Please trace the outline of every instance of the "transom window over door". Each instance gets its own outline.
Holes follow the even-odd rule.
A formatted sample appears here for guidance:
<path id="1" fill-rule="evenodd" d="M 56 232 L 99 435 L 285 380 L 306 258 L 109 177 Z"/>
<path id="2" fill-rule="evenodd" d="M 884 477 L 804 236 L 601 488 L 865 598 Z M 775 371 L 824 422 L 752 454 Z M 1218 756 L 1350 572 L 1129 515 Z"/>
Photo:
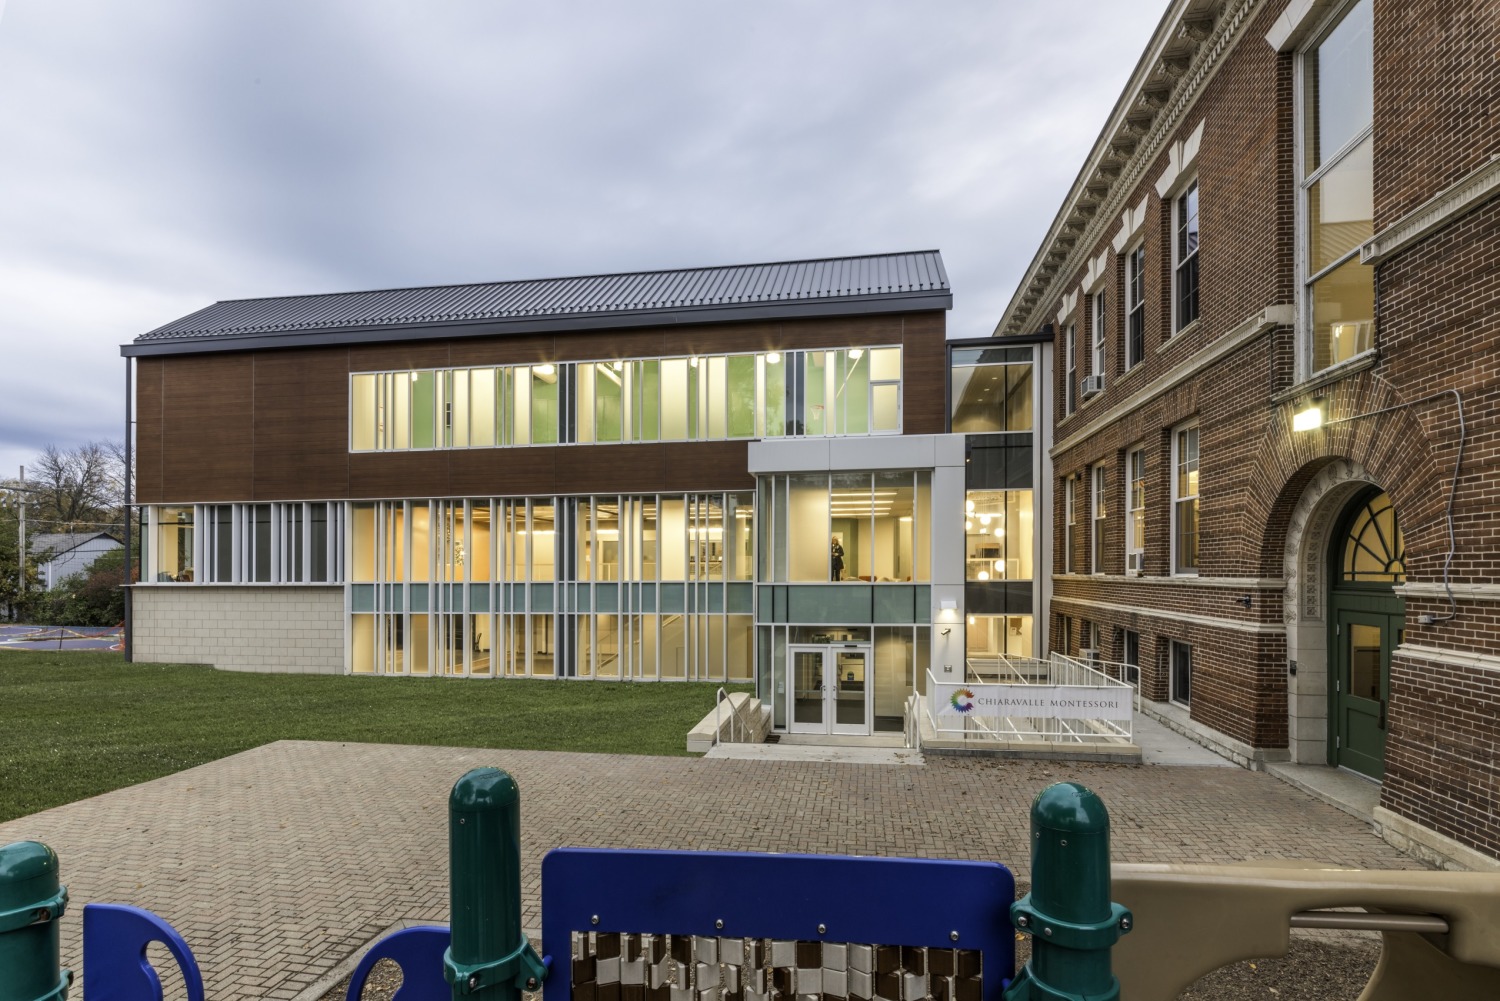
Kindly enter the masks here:
<path id="1" fill-rule="evenodd" d="M 1374 308 L 1373 269 L 1359 262 L 1358 247 L 1373 235 L 1373 33 L 1372 0 L 1358 0 L 1306 50 L 1300 65 L 1301 156 L 1299 162 L 1302 228 L 1303 326 L 1305 334 L 1301 357 L 1305 375 L 1318 372 L 1373 348 Z"/>

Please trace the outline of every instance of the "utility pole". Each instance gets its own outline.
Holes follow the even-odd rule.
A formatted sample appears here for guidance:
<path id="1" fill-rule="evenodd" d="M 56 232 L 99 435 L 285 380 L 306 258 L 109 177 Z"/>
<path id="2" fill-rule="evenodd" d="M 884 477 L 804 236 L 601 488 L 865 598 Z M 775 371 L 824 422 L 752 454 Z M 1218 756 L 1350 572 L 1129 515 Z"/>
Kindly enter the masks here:
<path id="1" fill-rule="evenodd" d="M 27 589 L 26 566 L 27 545 L 26 536 L 26 502 L 25 469 L 23 464 L 20 468 L 19 507 L 19 540 L 18 557 L 19 579 L 18 588 L 19 604 L 24 606 Z"/>

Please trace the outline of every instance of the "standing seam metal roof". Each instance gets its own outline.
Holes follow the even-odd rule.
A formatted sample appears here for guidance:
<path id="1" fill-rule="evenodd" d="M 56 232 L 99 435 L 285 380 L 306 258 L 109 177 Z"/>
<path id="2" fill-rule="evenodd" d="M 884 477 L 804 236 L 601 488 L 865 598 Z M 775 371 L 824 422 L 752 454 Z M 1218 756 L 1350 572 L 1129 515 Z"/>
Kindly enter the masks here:
<path id="1" fill-rule="evenodd" d="M 938 250 L 772 263 L 458 285 L 407 288 L 222 301 L 136 337 L 136 344 L 145 343 L 373 326 L 555 317 L 681 309 L 839 299 L 878 299 L 949 294 L 948 279 Z"/>

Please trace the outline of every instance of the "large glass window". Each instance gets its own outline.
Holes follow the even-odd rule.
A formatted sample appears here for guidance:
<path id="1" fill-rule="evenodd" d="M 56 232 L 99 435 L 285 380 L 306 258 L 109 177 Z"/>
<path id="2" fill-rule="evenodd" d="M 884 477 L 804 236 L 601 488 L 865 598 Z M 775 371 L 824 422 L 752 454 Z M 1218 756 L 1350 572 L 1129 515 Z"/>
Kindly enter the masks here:
<path id="1" fill-rule="evenodd" d="M 1196 320 L 1199 315 L 1199 256 L 1198 185 L 1195 180 L 1174 202 L 1174 330 L 1181 330 Z"/>
<path id="2" fill-rule="evenodd" d="M 1063 550 L 1063 573 L 1074 573 L 1074 553 L 1076 526 L 1076 481 L 1071 475 L 1064 478 L 1065 508 Z"/>
<path id="3" fill-rule="evenodd" d="M 1103 465 L 1092 467 L 1090 471 L 1091 491 L 1090 571 L 1095 574 L 1105 573 L 1105 543 L 1107 528 L 1108 501 L 1107 492 L 1107 471 Z"/>
<path id="4" fill-rule="evenodd" d="M 525 366 L 353 374 L 350 385 L 350 448 L 363 451 L 649 441 L 712 440 L 790 435 L 862 435 L 901 431 L 902 351 L 898 346 L 807 351 L 538 364 Z M 559 409 L 569 399 L 570 414 Z"/>
<path id="5" fill-rule="evenodd" d="M 1101 292 L 1090 297 L 1090 314 L 1092 350 L 1091 367 L 1091 374 L 1102 377 L 1105 373 L 1106 363 L 1106 300 L 1105 293 Z"/>
<path id="6" fill-rule="evenodd" d="M 955 433 L 988 433 L 1030 431 L 1033 426 L 1033 357 L 1031 347 L 1015 348 L 954 348 L 951 360 L 951 430 Z"/>
<path id="7" fill-rule="evenodd" d="M 966 566 L 965 579 L 976 582 L 1030 580 L 1034 577 L 1033 491 L 969 489 L 967 493 L 965 508 Z"/>
<path id="8" fill-rule="evenodd" d="M 762 493 L 772 494 L 770 518 L 762 517 L 762 558 L 769 573 L 767 580 L 799 582 L 856 582 L 873 583 L 927 581 L 930 563 L 930 473 L 897 472 L 821 473 L 768 477 L 762 480 Z"/>
<path id="9" fill-rule="evenodd" d="M 1199 433 L 1196 426 L 1176 430 L 1173 445 L 1173 463 L 1175 474 L 1172 481 L 1173 570 L 1178 574 L 1197 574 L 1199 565 Z"/>
<path id="10" fill-rule="evenodd" d="M 1069 324 L 1065 331 L 1065 365 L 1064 410 L 1065 416 L 1074 413 L 1077 405 L 1077 331 L 1076 324 Z"/>
<path id="11" fill-rule="evenodd" d="M 1303 361 L 1309 374 L 1345 361 L 1373 347 L 1374 309 L 1373 269 L 1359 263 L 1358 247 L 1373 235 L 1373 43 L 1372 0 L 1359 0 L 1305 52 L 1301 66 L 1301 125 L 1302 157 L 1299 165 L 1303 215 L 1304 348 Z"/>
<path id="12" fill-rule="evenodd" d="M 151 508 L 152 536 L 145 579 L 160 582 L 293 584 L 336 582 L 343 579 L 343 503 L 290 502 L 282 503 L 205 505 Z M 373 532 L 372 506 L 356 504 L 354 531 Z M 373 562 L 355 569 L 373 576 Z"/>
<path id="13" fill-rule="evenodd" d="M 1126 524 L 1126 551 L 1125 568 L 1127 574 L 1139 575 L 1143 572 L 1145 541 L 1145 449 L 1137 448 L 1127 453 L 1125 490 Z"/>
<path id="14" fill-rule="evenodd" d="M 1143 242 L 1126 254 L 1125 265 L 1127 367 L 1132 367 L 1144 359 L 1145 337 L 1145 303 L 1144 284 L 1145 254 Z"/>

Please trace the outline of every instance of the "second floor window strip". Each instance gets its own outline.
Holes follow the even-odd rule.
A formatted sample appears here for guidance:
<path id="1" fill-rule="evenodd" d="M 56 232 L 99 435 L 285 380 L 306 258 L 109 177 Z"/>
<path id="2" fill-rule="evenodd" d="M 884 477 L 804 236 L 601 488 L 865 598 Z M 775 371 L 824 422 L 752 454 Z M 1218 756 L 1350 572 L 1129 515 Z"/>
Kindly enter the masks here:
<path id="1" fill-rule="evenodd" d="M 1199 431 L 1196 426 L 1179 430 L 1176 434 L 1174 450 L 1175 475 L 1173 480 L 1174 572 L 1180 574 L 1197 574 L 1199 565 Z"/>
<path id="2" fill-rule="evenodd" d="M 351 374 L 350 447 L 354 452 L 503 447 L 562 444 L 713 440 L 901 433 L 902 352 L 900 347 L 876 347 L 446 369 Z"/>
<path id="3" fill-rule="evenodd" d="M 1074 572 L 1073 553 L 1076 519 L 1076 495 L 1074 479 L 1070 476 L 1064 482 L 1065 506 L 1065 521 L 1063 555 L 1063 573 L 1070 573 Z"/>
<path id="4" fill-rule="evenodd" d="M 1078 389 L 1077 380 L 1077 329 L 1076 324 L 1070 324 L 1067 329 L 1065 340 L 1066 363 L 1065 370 L 1065 416 L 1070 415 L 1076 410 Z"/>

